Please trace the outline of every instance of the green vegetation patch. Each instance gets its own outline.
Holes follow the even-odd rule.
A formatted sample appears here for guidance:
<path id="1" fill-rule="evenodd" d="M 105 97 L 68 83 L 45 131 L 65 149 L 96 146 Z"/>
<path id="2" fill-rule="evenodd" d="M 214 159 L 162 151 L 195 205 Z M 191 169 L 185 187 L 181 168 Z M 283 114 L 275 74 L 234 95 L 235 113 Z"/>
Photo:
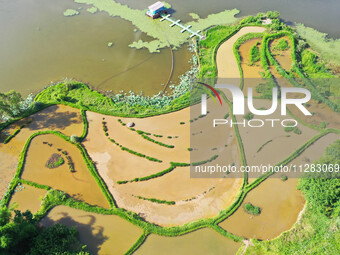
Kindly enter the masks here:
<path id="1" fill-rule="evenodd" d="M 191 13 L 187 14 L 193 19 L 196 20 L 200 19 L 199 15 L 195 13 Z"/>
<path id="2" fill-rule="evenodd" d="M 152 198 L 147 198 L 139 196 L 136 196 L 138 199 L 145 200 L 155 203 L 162 204 L 171 205 L 175 205 L 175 201 L 171 201 L 163 200 Z"/>
<path id="3" fill-rule="evenodd" d="M 0 210 L 0 235 L 1 239 L 0 254 L 61 254 L 60 251 L 64 254 L 75 254 L 90 255 L 85 250 L 85 246 L 79 242 L 77 230 L 73 227 L 69 229 L 66 225 L 56 224 L 50 227 L 42 228 L 38 226 L 38 219 L 34 217 L 30 211 L 21 212 L 18 210 L 14 210 L 14 216 L 12 216 L 12 211 L 6 207 L 2 207 Z"/>
<path id="4" fill-rule="evenodd" d="M 335 40 L 328 37 L 328 35 L 324 33 L 318 31 L 312 28 L 304 26 L 303 24 L 297 24 L 296 26 L 296 30 L 299 35 L 306 40 L 309 45 L 319 53 L 321 54 L 321 56 L 324 60 L 331 61 L 336 62 L 334 63 L 340 64 L 340 39 Z"/>
<path id="5" fill-rule="evenodd" d="M 289 44 L 286 39 L 283 38 L 279 40 L 275 47 L 276 50 L 284 51 L 288 49 L 289 49 Z"/>
<path id="6" fill-rule="evenodd" d="M 261 208 L 253 205 L 254 204 L 249 203 L 245 203 L 244 206 L 244 210 L 249 214 L 255 215 L 259 215 L 261 212 Z"/>
<path id="7" fill-rule="evenodd" d="M 79 12 L 76 10 L 72 9 L 69 9 L 65 10 L 63 14 L 65 15 L 63 16 L 72 16 L 79 15 Z"/>
<path id="8" fill-rule="evenodd" d="M 252 47 L 250 51 L 250 65 L 253 65 L 260 60 L 260 53 L 259 49 L 257 45 L 256 45 L 252 46 Z"/>
<path id="9" fill-rule="evenodd" d="M 91 7 L 86 9 L 88 12 L 93 14 L 97 12 L 99 10 L 95 7 Z"/>
<path id="10" fill-rule="evenodd" d="M 20 127 L 13 132 L 13 134 L 9 135 L 4 141 L 3 143 L 6 144 L 12 139 L 19 133 L 20 133 L 21 129 L 25 127 L 25 125 L 21 125 Z"/>
<path id="11" fill-rule="evenodd" d="M 56 168 L 62 165 L 63 163 L 64 165 L 64 160 L 62 156 L 60 155 L 62 154 L 57 153 L 53 153 L 46 163 L 47 164 L 45 164 L 47 168 L 52 169 Z"/>

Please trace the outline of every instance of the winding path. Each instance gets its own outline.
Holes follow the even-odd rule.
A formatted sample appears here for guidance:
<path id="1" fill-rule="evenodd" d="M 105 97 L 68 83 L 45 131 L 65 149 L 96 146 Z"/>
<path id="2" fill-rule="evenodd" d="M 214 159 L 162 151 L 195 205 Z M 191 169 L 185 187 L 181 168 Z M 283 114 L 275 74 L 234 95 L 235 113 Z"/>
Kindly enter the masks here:
<path id="1" fill-rule="evenodd" d="M 250 27 L 245 27 L 241 28 L 238 32 L 222 44 L 219 48 L 216 55 L 216 62 L 218 73 L 218 78 L 240 78 L 240 75 L 236 59 L 233 52 L 233 47 L 236 41 L 242 36 L 249 33 L 259 33 L 263 32 L 267 29 L 263 27 L 248 26 Z"/>

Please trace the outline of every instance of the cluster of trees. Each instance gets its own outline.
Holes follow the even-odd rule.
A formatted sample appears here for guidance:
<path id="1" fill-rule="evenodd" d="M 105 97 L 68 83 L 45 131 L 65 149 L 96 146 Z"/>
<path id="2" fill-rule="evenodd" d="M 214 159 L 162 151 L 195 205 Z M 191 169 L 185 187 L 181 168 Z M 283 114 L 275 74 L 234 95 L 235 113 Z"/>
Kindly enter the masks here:
<path id="1" fill-rule="evenodd" d="M 316 167 L 318 163 L 322 166 L 327 165 L 329 171 L 325 172 L 320 172 L 310 173 L 300 180 L 299 184 L 299 188 L 304 194 L 307 200 L 311 206 L 313 211 L 319 212 L 326 215 L 330 217 L 340 217 L 340 174 L 338 171 L 334 171 L 334 166 L 340 165 L 340 140 L 338 140 L 327 148 L 325 153 L 323 157 L 316 162 L 315 161 Z"/>
<path id="2" fill-rule="evenodd" d="M 0 91 L 0 121 L 6 120 L 17 116 L 26 110 L 30 106 L 33 101 L 33 95 L 30 95 L 25 99 L 24 100 L 20 93 L 17 92 L 12 90 L 12 91 L 5 93 L 1 93 Z"/>
<path id="3" fill-rule="evenodd" d="M 37 226 L 37 222 L 30 211 L 27 211 L 23 213 L 17 210 L 14 211 L 15 215 L 12 218 L 12 213 L 10 209 L 3 207 L 0 210 L 0 254 L 6 255 L 21 254 L 19 255 L 26 254 L 47 254 L 45 255 L 56 254 L 85 255 L 90 254 L 85 251 L 86 246 L 81 245 L 78 239 L 78 231 L 74 228 L 70 229 L 64 225 L 58 224 L 45 228 L 40 228 Z"/>

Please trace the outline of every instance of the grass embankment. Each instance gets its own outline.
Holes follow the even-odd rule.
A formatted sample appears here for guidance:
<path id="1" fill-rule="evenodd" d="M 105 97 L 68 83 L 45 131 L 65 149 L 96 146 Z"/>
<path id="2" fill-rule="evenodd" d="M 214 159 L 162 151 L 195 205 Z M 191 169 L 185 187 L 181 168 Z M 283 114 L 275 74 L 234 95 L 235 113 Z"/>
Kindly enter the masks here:
<path id="1" fill-rule="evenodd" d="M 114 103 L 112 99 L 96 91 L 91 89 L 85 84 L 77 82 L 69 82 L 65 83 L 61 83 L 48 87 L 36 96 L 35 102 L 39 102 L 47 106 L 57 104 L 61 104 L 66 105 L 83 110 L 87 110 L 107 115 L 126 117 L 138 117 L 140 118 L 153 116 L 167 113 L 180 110 L 189 106 L 190 102 L 189 92 L 188 92 L 174 100 L 170 104 L 160 108 L 150 106 L 134 105 L 130 105 L 126 103 Z"/>
<path id="2" fill-rule="evenodd" d="M 4 141 L 3 143 L 6 144 L 12 139 L 19 133 L 20 133 L 21 129 L 26 125 L 21 125 L 20 127 L 13 132 L 13 134 L 9 135 Z"/>

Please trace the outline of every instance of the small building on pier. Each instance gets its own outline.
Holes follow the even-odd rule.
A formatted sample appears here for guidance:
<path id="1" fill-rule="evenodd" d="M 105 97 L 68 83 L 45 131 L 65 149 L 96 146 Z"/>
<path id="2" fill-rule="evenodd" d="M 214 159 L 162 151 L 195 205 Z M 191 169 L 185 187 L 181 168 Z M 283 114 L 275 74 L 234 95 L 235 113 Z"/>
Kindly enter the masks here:
<path id="1" fill-rule="evenodd" d="M 166 13 L 166 9 L 165 4 L 159 1 L 153 4 L 148 7 L 148 11 L 146 13 L 148 16 L 153 18 L 154 19 L 160 17 L 160 15 Z"/>

